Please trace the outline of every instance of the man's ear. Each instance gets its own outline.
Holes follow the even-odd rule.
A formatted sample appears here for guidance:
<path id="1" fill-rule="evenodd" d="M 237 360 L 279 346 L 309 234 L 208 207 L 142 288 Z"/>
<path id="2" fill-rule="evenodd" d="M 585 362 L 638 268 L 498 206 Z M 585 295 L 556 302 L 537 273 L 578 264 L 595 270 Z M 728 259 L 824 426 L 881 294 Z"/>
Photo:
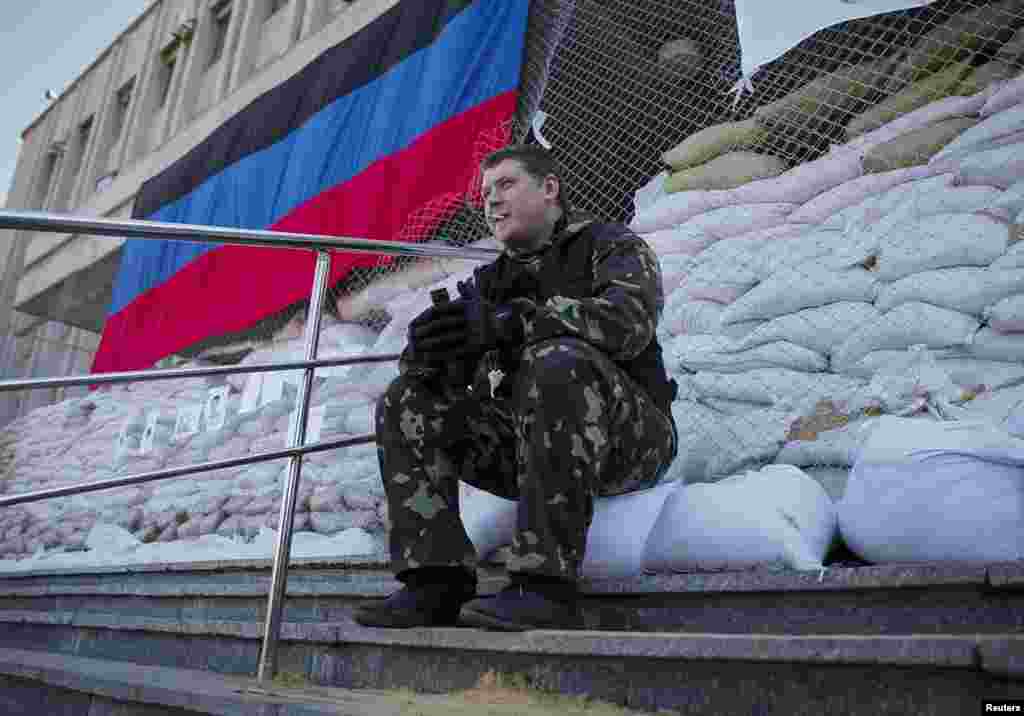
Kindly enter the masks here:
<path id="1" fill-rule="evenodd" d="M 543 186 L 545 198 L 550 199 L 555 199 L 558 197 L 560 188 L 560 183 L 557 177 L 552 174 L 550 174 L 545 177 Z"/>

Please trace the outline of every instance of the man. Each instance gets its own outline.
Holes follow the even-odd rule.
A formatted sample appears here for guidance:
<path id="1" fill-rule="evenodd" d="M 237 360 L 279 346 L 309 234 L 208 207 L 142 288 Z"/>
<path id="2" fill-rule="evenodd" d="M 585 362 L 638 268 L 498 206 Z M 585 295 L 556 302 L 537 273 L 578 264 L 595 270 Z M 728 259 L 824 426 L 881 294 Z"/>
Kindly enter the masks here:
<path id="1" fill-rule="evenodd" d="M 543 148 L 513 145 L 489 155 L 482 164 L 482 189 L 486 221 L 504 250 L 497 260 L 475 270 L 473 280 L 459 284 L 460 298 L 425 311 L 409 325 L 409 344 L 400 361 L 400 374 L 376 405 L 378 453 L 391 521 L 390 552 L 396 578 L 406 586 L 380 603 L 359 609 L 355 618 L 362 625 L 387 627 L 451 625 L 461 622 L 493 629 L 570 628 L 580 624 L 575 591 L 596 495 L 617 494 L 654 485 L 676 455 L 676 435 L 670 409 L 677 385 L 667 377 L 655 331 L 664 303 L 659 262 L 650 248 L 624 226 L 569 216 L 557 165 Z M 517 531 L 507 565 L 512 584 L 495 596 L 475 599 L 477 555 L 463 528 L 458 512 L 458 479 L 518 502 Z"/>

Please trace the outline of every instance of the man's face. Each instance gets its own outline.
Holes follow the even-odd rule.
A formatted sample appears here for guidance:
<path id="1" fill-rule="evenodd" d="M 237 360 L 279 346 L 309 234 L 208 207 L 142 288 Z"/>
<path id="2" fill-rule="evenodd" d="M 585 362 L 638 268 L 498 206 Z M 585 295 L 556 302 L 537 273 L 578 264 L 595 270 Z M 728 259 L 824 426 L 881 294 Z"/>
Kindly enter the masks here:
<path id="1" fill-rule="evenodd" d="M 482 190 L 486 220 L 496 239 L 505 247 L 528 251 L 536 248 L 549 237 L 557 218 L 558 181 L 553 175 L 538 181 L 527 172 L 518 160 L 507 159 L 483 172 Z"/>

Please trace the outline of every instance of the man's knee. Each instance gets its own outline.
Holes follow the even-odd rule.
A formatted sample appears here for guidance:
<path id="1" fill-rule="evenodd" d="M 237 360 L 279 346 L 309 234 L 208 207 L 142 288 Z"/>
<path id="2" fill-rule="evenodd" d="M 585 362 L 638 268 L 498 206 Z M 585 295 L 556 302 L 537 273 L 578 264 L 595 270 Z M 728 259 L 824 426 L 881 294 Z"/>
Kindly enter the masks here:
<path id="1" fill-rule="evenodd" d="M 522 367 L 525 375 L 541 383 L 564 386 L 566 381 L 574 380 L 580 378 L 580 369 L 589 367 L 602 358 L 604 353 L 582 340 L 568 337 L 558 337 L 538 342 L 525 348 L 522 357 Z"/>
<path id="2" fill-rule="evenodd" d="M 431 398 L 429 392 L 420 379 L 402 375 L 393 380 L 377 401 L 375 409 L 376 428 L 379 441 L 398 435 L 407 440 L 418 440 L 424 438 L 426 414 Z"/>

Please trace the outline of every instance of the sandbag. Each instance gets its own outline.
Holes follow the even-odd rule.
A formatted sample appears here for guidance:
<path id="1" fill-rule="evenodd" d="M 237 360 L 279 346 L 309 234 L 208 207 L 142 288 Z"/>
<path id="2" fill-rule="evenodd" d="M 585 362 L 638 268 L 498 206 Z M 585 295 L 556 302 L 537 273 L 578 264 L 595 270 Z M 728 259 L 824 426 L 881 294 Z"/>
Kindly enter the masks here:
<path id="1" fill-rule="evenodd" d="M 994 270 L 1007 270 L 1019 268 L 1024 268 L 1024 242 L 1016 242 L 1009 247 L 1004 254 L 991 263 L 990 268 Z"/>
<path id="2" fill-rule="evenodd" d="M 814 198 L 788 216 L 789 223 L 804 223 L 817 224 L 825 221 L 843 209 L 858 204 L 870 196 L 879 194 L 906 182 L 925 177 L 938 170 L 931 167 L 909 167 L 865 176 L 846 182 Z"/>
<path id="3" fill-rule="evenodd" d="M 841 271 L 834 271 L 823 268 L 813 267 L 805 270 L 791 269 L 778 272 L 755 287 L 726 309 L 721 321 L 726 324 L 756 319 L 769 319 L 806 309 L 842 301 L 873 302 L 876 290 L 876 278 L 868 271 L 858 268 Z"/>
<path id="4" fill-rule="evenodd" d="M 819 465 L 827 465 L 851 467 L 855 464 L 859 452 L 865 439 L 864 421 L 858 421 L 844 426 L 818 433 L 814 440 L 792 440 L 783 445 L 775 459 L 775 464 L 785 464 L 803 468 Z"/>
<path id="5" fill-rule="evenodd" d="M 682 192 L 664 196 L 637 213 L 628 227 L 639 235 L 674 227 L 699 214 L 731 204 L 736 203 L 728 191 L 701 191 L 699 192 Z"/>
<path id="6" fill-rule="evenodd" d="M 855 332 L 833 351 L 831 361 L 834 366 L 852 365 L 873 351 L 905 349 L 915 345 L 924 345 L 930 348 L 940 348 L 968 344 L 980 327 L 980 323 L 969 315 L 919 302 L 909 302 L 900 305 L 865 325 Z"/>
<path id="7" fill-rule="evenodd" d="M 889 71 L 895 64 L 892 59 L 884 58 L 877 61 L 851 65 L 819 77 L 779 99 L 756 110 L 754 116 L 759 125 L 770 128 L 783 127 L 801 129 L 813 118 L 832 113 L 847 112 L 868 101 L 890 81 Z"/>
<path id="8" fill-rule="evenodd" d="M 997 93 L 1002 86 L 1017 74 L 1013 66 L 998 59 L 994 59 L 989 62 L 971 71 L 963 80 L 957 89 L 960 94 L 972 95 L 989 90 L 994 90 L 993 94 Z"/>
<path id="9" fill-rule="evenodd" d="M 1001 333 L 990 326 L 986 326 L 977 332 L 970 343 L 966 348 L 969 354 L 974 357 L 1000 361 L 1024 361 L 1024 335 L 1017 333 Z"/>
<path id="10" fill-rule="evenodd" d="M 715 236 L 702 230 L 686 228 L 677 226 L 640 235 L 653 251 L 660 255 L 671 255 L 680 254 L 695 256 L 717 240 Z"/>
<path id="11" fill-rule="evenodd" d="M 922 302 L 980 317 L 986 308 L 1013 294 L 1024 292 L 1024 271 L 1002 271 L 989 268 L 961 267 L 922 272 L 905 277 L 891 284 L 881 286 L 875 304 L 880 311 L 888 311 L 903 303 L 912 302 Z"/>
<path id="12" fill-rule="evenodd" d="M 862 358 L 854 363 L 843 365 L 837 365 L 833 362 L 830 368 L 837 373 L 846 376 L 870 380 L 882 369 L 906 358 L 908 350 L 880 350 L 870 352 Z M 969 355 L 963 346 L 943 349 L 933 349 L 928 352 L 939 361 L 949 358 L 963 358 Z"/>
<path id="13" fill-rule="evenodd" d="M 673 336 L 680 334 L 719 334 L 721 329 L 721 316 L 726 307 L 722 304 L 710 301 L 692 301 L 684 294 L 684 300 L 676 305 L 667 305 L 661 321 Z"/>
<path id="14" fill-rule="evenodd" d="M 843 466 L 816 465 L 802 468 L 803 472 L 820 484 L 833 502 L 838 503 L 845 493 L 847 483 L 849 478 L 850 468 Z"/>
<path id="15" fill-rule="evenodd" d="M 756 147 L 767 136 L 767 132 L 752 118 L 745 121 L 720 124 L 696 132 L 662 155 L 662 162 L 674 170 L 679 171 L 698 166 L 735 149 Z"/>
<path id="16" fill-rule="evenodd" d="M 994 219 L 980 214 L 941 214 L 903 223 L 879 238 L 877 277 L 884 281 L 895 281 L 909 275 L 936 269 L 967 266 L 988 266 L 1006 251 L 1009 241 L 1009 227 Z"/>
<path id="17" fill-rule="evenodd" d="M 801 204 L 820 194 L 846 182 L 864 175 L 860 152 L 849 152 L 840 154 L 828 154 L 816 160 L 799 165 L 775 178 L 751 182 L 728 192 L 734 203 L 739 204 L 770 203 L 792 203 Z"/>
<path id="18" fill-rule="evenodd" d="M 984 314 L 989 326 L 1001 333 L 1024 333 L 1024 293 L 1018 293 L 1017 295 L 1009 296 L 1000 300 L 993 305 L 984 309 Z"/>
<path id="19" fill-rule="evenodd" d="M 737 187 L 754 180 L 770 178 L 780 175 L 788 168 L 788 163 L 777 157 L 751 152 L 733 151 L 718 157 L 705 164 L 689 169 L 672 173 L 665 182 L 665 192 L 670 193 L 694 190 L 725 190 Z"/>
<path id="20" fill-rule="evenodd" d="M 648 537 L 668 497 L 676 490 L 682 487 L 681 483 L 661 483 L 652 488 L 609 497 L 595 498 L 593 518 L 587 534 L 584 559 L 580 569 L 584 578 L 619 578 L 635 576 L 643 572 L 644 550 Z"/>
<path id="21" fill-rule="evenodd" d="M 679 441 L 678 455 L 663 477 L 664 481 L 680 480 L 688 482 L 713 482 L 744 469 L 761 465 L 772 460 L 785 440 L 788 429 L 788 417 L 786 413 L 771 409 L 754 410 L 740 415 L 726 415 L 695 401 L 683 399 L 675 401 L 671 408 L 678 429 Z"/>
<path id="22" fill-rule="evenodd" d="M 915 83 L 892 95 L 862 114 L 852 119 L 846 127 L 846 136 L 848 140 L 878 128 L 913 111 L 954 94 L 961 81 L 971 68 L 969 63 L 962 62 L 953 64 L 939 72 Z"/>
<path id="23" fill-rule="evenodd" d="M 863 380 L 825 373 L 810 373 L 780 368 L 760 368 L 736 374 L 726 374 L 713 370 L 702 371 L 687 377 L 689 389 L 696 398 L 730 400 L 775 407 L 787 410 L 799 407 L 809 402 L 815 404 L 823 399 L 846 395 L 864 386 Z"/>
<path id="24" fill-rule="evenodd" d="M 1019 131 L 1024 129 L 1024 103 L 989 116 L 965 131 L 954 141 L 946 145 L 943 150 L 935 155 L 933 161 L 939 161 L 956 153 Z"/>
<path id="25" fill-rule="evenodd" d="M 956 385 L 979 392 L 998 390 L 1024 383 L 1024 363 L 955 357 L 937 359 L 938 366 L 947 373 L 949 377 Z"/>
<path id="26" fill-rule="evenodd" d="M 479 557 L 484 559 L 497 548 L 511 543 L 516 532 L 517 522 L 518 501 L 507 499 L 459 481 L 459 513 L 463 526 Z"/>
<path id="27" fill-rule="evenodd" d="M 1022 104 L 1024 100 L 1024 76 L 1018 76 L 999 88 L 986 102 L 980 111 L 981 117 L 988 117 Z"/>
<path id="28" fill-rule="evenodd" d="M 882 416 L 870 432 L 850 476 L 843 499 L 838 506 L 839 529 L 846 544 L 861 557 L 872 562 L 955 561 L 994 562 L 1024 558 L 1024 443 L 989 423 L 964 421 L 936 422 L 925 419 L 904 419 Z"/>
<path id="29" fill-rule="evenodd" d="M 1019 181 L 1021 176 L 1024 176 L 1024 158 L 1000 162 L 991 167 L 972 164 L 965 166 L 959 166 L 956 171 L 955 180 L 955 186 L 990 186 L 1007 189 Z"/>
<path id="30" fill-rule="evenodd" d="M 708 211 L 695 216 L 680 225 L 681 230 L 695 232 L 704 232 L 719 240 L 752 232 L 765 230 L 785 224 L 787 216 L 796 208 L 796 204 L 780 202 L 732 205 Z"/>
<path id="31" fill-rule="evenodd" d="M 970 59 L 971 55 L 1000 32 L 1019 24 L 1019 15 L 1023 9 L 1019 0 L 1005 0 L 972 11 L 955 15 L 931 31 L 915 43 L 904 62 L 894 73 L 895 78 L 907 77 L 913 82 L 940 70 L 951 62 Z"/>
<path id="32" fill-rule="evenodd" d="M 657 174 L 646 184 L 637 190 L 634 195 L 634 215 L 638 214 L 643 210 L 653 205 L 666 195 L 665 185 L 668 175 L 668 171 L 662 171 Z"/>
<path id="33" fill-rule="evenodd" d="M 775 318 L 753 332 L 745 339 L 738 342 L 733 350 L 738 351 L 777 341 L 785 341 L 799 345 L 822 354 L 827 355 L 846 338 L 867 323 L 878 319 L 881 314 L 875 306 L 866 302 L 837 302 L 823 306 L 811 308 Z"/>
<path id="34" fill-rule="evenodd" d="M 928 160 L 966 131 L 978 124 L 978 120 L 970 117 L 961 117 L 942 120 L 922 128 L 908 132 L 887 142 L 873 146 L 866 151 L 863 163 L 865 173 L 875 173 L 929 163 Z"/>
<path id="35" fill-rule="evenodd" d="M 983 420 L 997 427 L 1005 430 L 1015 437 L 1024 438 L 1024 386 L 1017 385 L 1001 389 L 982 393 L 965 406 L 966 419 L 973 420 Z"/>
<path id="36" fill-rule="evenodd" d="M 832 230 L 824 230 L 807 233 L 787 241 L 763 247 L 757 256 L 756 273 L 764 281 L 780 271 L 804 271 L 819 268 L 831 270 L 843 270 L 865 264 L 876 252 L 874 246 L 867 247 L 851 241 L 845 241 L 843 232 Z"/>
<path id="37" fill-rule="evenodd" d="M 746 569 L 760 565 L 779 564 L 798 570 L 821 570 L 827 551 L 838 533 L 835 507 L 822 487 L 797 468 L 789 466 L 768 466 L 758 471 L 735 476 L 711 485 L 686 485 L 669 496 L 649 536 L 645 551 L 644 567 L 646 572 L 674 572 Z"/>
<path id="38" fill-rule="evenodd" d="M 950 118 L 976 115 L 986 100 L 985 95 L 975 95 L 967 97 L 952 96 L 926 105 L 871 131 L 834 148 L 833 153 L 864 151 L 869 148 L 894 139 L 906 133 Z"/>
<path id="39" fill-rule="evenodd" d="M 807 372 L 819 372 L 825 370 L 828 360 L 821 354 L 791 343 L 779 341 L 736 352 L 731 352 L 734 342 L 730 339 L 722 336 L 704 335 L 682 335 L 670 344 L 669 353 L 678 365 L 690 371 L 713 370 L 724 373 L 738 373 L 756 369 L 778 367 Z"/>

